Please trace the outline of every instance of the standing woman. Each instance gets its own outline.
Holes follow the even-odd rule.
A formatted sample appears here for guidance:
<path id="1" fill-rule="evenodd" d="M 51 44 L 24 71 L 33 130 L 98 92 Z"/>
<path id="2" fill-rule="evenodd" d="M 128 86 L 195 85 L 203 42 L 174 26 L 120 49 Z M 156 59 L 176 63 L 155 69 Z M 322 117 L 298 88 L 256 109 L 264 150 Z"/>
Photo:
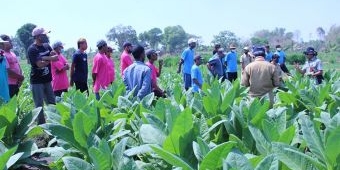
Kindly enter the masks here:
<path id="1" fill-rule="evenodd" d="M 51 63 L 52 77 L 52 86 L 55 96 L 56 96 L 60 97 L 63 92 L 67 92 L 69 85 L 68 77 L 67 74 L 67 70 L 69 70 L 69 66 L 66 59 L 63 55 L 62 53 L 63 49 L 63 45 L 62 42 L 58 41 L 56 41 L 52 46 L 53 49 L 58 57 L 58 60 Z"/>
<path id="2" fill-rule="evenodd" d="M 108 46 L 106 53 L 107 58 L 108 56 L 108 60 L 107 67 L 108 65 L 107 71 L 109 84 L 110 84 L 114 83 L 112 82 L 115 81 L 115 66 L 114 59 L 112 57 L 113 49 L 112 47 Z"/>

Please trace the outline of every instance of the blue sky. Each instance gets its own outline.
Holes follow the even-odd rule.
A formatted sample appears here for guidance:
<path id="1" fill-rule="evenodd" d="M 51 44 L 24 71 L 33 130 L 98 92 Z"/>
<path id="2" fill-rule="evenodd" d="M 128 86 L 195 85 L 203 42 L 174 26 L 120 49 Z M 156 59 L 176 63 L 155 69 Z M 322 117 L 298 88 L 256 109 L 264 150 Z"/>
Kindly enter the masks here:
<path id="1" fill-rule="evenodd" d="M 40 0 L 25 1 L 19 0 L 1 0 L 1 17 L 2 23 L 0 29 L 0 33 L 4 33 L 9 35 L 14 36 L 18 28 L 27 23 L 32 23 L 48 29 L 52 31 L 49 35 L 51 41 L 60 40 L 64 42 L 66 48 L 72 47 L 76 47 L 76 42 L 78 38 L 83 37 L 87 38 L 89 46 L 94 48 L 96 43 L 99 39 L 105 39 L 105 36 L 112 27 L 121 24 L 126 26 L 131 25 L 137 32 L 137 34 L 155 27 L 163 29 L 167 26 L 181 25 L 187 33 L 198 35 L 202 37 L 205 45 L 210 43 L 214 35 L 217 35 L 220 31 L 227 30 L 234 32 L 237 36 L 247 40 L 256 31 L 264 29 L 272 30 L 276 27 L 282 27 L 289 31 L 293 32 L 299 30 L 304 41 L 317 38 L 315 29 L 320 26 L 327 32 L 332 25 L 340 25 L 340 16 L 337 12 L 340 6 L 340 0 L 236 0 L 136 0 L 122 1 L 112 0 L 56 0 L 52 1 Z"/>

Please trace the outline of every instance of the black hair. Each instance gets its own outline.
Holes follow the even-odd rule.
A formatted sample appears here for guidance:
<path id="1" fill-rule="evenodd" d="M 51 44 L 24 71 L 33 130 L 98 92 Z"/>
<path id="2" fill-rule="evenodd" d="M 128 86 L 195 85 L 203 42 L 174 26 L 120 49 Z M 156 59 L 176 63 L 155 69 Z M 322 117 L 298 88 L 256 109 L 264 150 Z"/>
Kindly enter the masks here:
<path id="1" fill-rule="evenodd" d="M 145 53 L 145 51 L 144 47 L 140 45 L 137 45 L 133 47 L 132 54 L 133 55 L 135 60 L 140 60 L 142 56 L 143 53 Z"/>
<path id="2" fill-rule="evenodd" d="M 0 38 L 4 41 L 9 41 L 10 39 L 11 38 L 7 35 L 4 34 L 0 35 Z"/>

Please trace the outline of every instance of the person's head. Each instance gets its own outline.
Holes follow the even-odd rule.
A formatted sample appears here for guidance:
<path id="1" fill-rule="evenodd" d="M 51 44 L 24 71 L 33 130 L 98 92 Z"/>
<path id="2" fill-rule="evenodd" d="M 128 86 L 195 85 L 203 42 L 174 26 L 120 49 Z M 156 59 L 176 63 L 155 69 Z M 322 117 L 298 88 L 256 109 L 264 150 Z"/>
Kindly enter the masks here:
<path id="1" fill-rule="evenodd" d="M 133 47 L 131 43 L 129 42 L 125 42 L 124 41 L 123 46 L 124 51 L 125 51 L 130 54 L 132 53 Z"/>
<path id="2" fill-rule="evenodd" d="M 219 44 L 215 44 L 214 48 L 216 49 L 214 50 L 219 50 L 217 49 L 221 48 L 221 45 Z"/>
<path id="3" fill-rule="evenodd" d="M 52 46 L 53 50 L 57 52 L 57 54 L 63 53 L 62 52 L 64 48 L 64 44 L 60 41 L 55 41 L 57 42 L 54 42 Z"/>
<path id="4" fill-rule="evenodd" d="M 276 50 L 280 52 L 282 50 L 281 45 L 276 45 Z"/>
<path id="5" fill-rule="evenodd" d="M 49 43 L 49 39 L 47 35 L 47 34 L 51 32 L 49 31 L 48 31 L 41 27 L 35 27 L 32 32 L 32 36 L 34 37 L 36 43 L 39 44 L 45 43 Z"/>
<path id="6" fill-rule="evenodd" d="M 254 47 L 253 50 L 253 55 L 257 58 L 261 57 L 265 57 L 265 51 L 264 47 L 258 46 L 259 47 Z"/>
<path id="7" fill-rule="evenodd" d="M 109 57 L 111 57 L 112 52 L 113 54 L 114 49 L 112 47 L 108 46 L 107 47 L 106 55 Z"/>
<path id="8" fill-rule="evenodd" d="M 278 52 L 275 52 L 272 56 L 272 62 L 277 63 L 278 63 L 278 62 L 280 55 Z"/>
<path id="9" fill-rule="evenodd" d="M 269 45 L 265 45 L 265 48 L 266 52 L 270 51 L 270 46 Z"/>
<path id="10" fill-rule="evenodd" d="M 188 45 L 190 49 L 194 49 L 196 46 L 197 40 L 193 38 L 190 38 L 188 41 Z"/>
<path id="11" fill-rule="evenodd" d="M 316 57 L 318 53 L 317 53 L 313 47 L 308 47 L 304 52 L 305 55 L 308 59 L 309 60 L 315 57 L 315 55 Z"/>
<path id="12" fill-rule="evenodd" d="M 144 62 L 145 58 L 145 51 L 144 47 L 140 45 L 135 45 L 137 46 L 134 46 L 132 50 L 132 54 L 135 60 L 138 61 Z"/>
<path id="13" fill-rule="evenodd" d="M 77 42 L 77 46 L 79 50 L 85 51 L 87 48 L 87 42 L 85 38 L 79 38 Z"/>
<path id="14" fill-rule="evenodd" d="M 225 54 L 224 52 L 225 52 L 224 48 L 219 48 L 217 51 L 217 55 L 221 58 L 222 58 L 226 55 Z"/>
<path id="15" fill-rule="evenodd" d="M 3 50 L 6 51 L 11 51 L 9 50 L 13 48 L 11 39 L 10 38 L 8 35 L 3 34 L 1 35 L 0 36 L 1 40 L 4 41 L 3 46 Z"/>
<path id="16" fill-rule="evenodd" d="M 148 51 L 147 49 L 145 53 L 147 57 L 151 62 L 158 60 L 156 59 L 158 59 L 158 55 L 157 51 L 156 51 L 153 49 L 148 49 Z"/>
<path id="17" fill-rule="evenodd" d="M 199 55 L 197 55 L 194 57 L 194 61 L 196 65 L 201 65 L 202 63 L 202 59 L 201 55 L 197 54 Z"/>
<path id="18" fill-rule="evenodd" d="M 246 54 L 248 54 L 249 50 L 249 46 L 248 48 L 247 46 L 243 48 L 243 52 Z"/>
<path id="19" fill-rule="evenodd" d="M 107 51 L 107 44 L 105 40 L 99 40 L 96 45 L 99 51 L 99 52 L 104 53 Z"/>
<path id="20" fill-rule="evenodd" d="M 233 44 L 232 43 L 229 47 L 230 51 L 235 52 L 236 52 L 236 46 Z"/>
<path id="21" fill-rule="evenodd" d="M 4 44 L 9 42 L 7 41 L 3 41 L 1 38 L 0 41 L 0 61 L 1 63 L 4 57 L 3 53 L 4 55 Z"/>

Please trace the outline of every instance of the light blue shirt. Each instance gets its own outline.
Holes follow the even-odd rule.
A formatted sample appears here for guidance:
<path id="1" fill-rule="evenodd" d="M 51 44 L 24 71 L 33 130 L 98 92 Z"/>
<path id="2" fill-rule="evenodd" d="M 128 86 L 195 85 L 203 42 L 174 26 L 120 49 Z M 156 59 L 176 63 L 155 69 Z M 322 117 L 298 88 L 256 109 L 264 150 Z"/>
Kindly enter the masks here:
<path id="1" fill-rule="evenodd" d="M 184 61 L 183 66 L 184 64 L 183 73 L 191 74 L 191 69 L 194 64 L 194 57 L 195 53 L 193 49 L 188 48 L 184 50 L 182 54 L 181 59 L 185 60 Z"/>
<path id="2" fill-rule="evenodd" d="M 228 53 L 225 58 L 225 62 L 227 63 L 227 72 L 237 72 L 237 54 L 236 52 L 232 52 L 232 51 Z"/>
<path id="3" fill-rule="evenodd" d="M 135 61 L 135 62 L 124 70 L 124 75 L 123 80 L 126 87 L 126 92 L 128 93 L 134 89 L 135 87 L 134 95 L 141 99 L 147 95 L 151 93 L 151 70 L 147 65 L 142 62 L 138 61 Z"/>
<path id="4" fill-rule="evenodd" d="M 266 53 L 266 55 L 265 60 L 269 62 L 272 60 L 272 56 L 273 56 L 272 52 L 270 52 Z"/>
<path id="5" fill-rule="evenodd" d="M 284 64 L 286 59 L 286 57 L 285 53 L 281 50 L 282 51 L 277 51 L 275 52 L 279 53 L 280 56 L 279 59 L 278 63 L 280 64 Z"/>
<path id="6" fill-rule="evenodd" d="M 7 71 L 7 67 L 6 62 L 7 64 L 6 58 L 2 56 L 0 56 L 0 58 L 4 58 L 2 60 L 2 62 L 0 62 L 0 90 L 1 88 L 0 93 L 0 100 L 5 101 L 3 102 L 8 102 L 10 98 L 9 94 L 8 77 Z"/>
<path id="7" fill-rule="evenodd" d="M 203 81 L 203 79 L 201 71 L 199 67 L 200 66 L 198 66 L 195 64 L 194 64 L 191 69 L 192 86 L 193 89 L 191 90 L 194 92 L 198 92 L 200 88 L 199 86 L 194 83 L 193 79 L 197 79 L 198 82 L 200 82 L 198 83 L 202 85 Z"/>

